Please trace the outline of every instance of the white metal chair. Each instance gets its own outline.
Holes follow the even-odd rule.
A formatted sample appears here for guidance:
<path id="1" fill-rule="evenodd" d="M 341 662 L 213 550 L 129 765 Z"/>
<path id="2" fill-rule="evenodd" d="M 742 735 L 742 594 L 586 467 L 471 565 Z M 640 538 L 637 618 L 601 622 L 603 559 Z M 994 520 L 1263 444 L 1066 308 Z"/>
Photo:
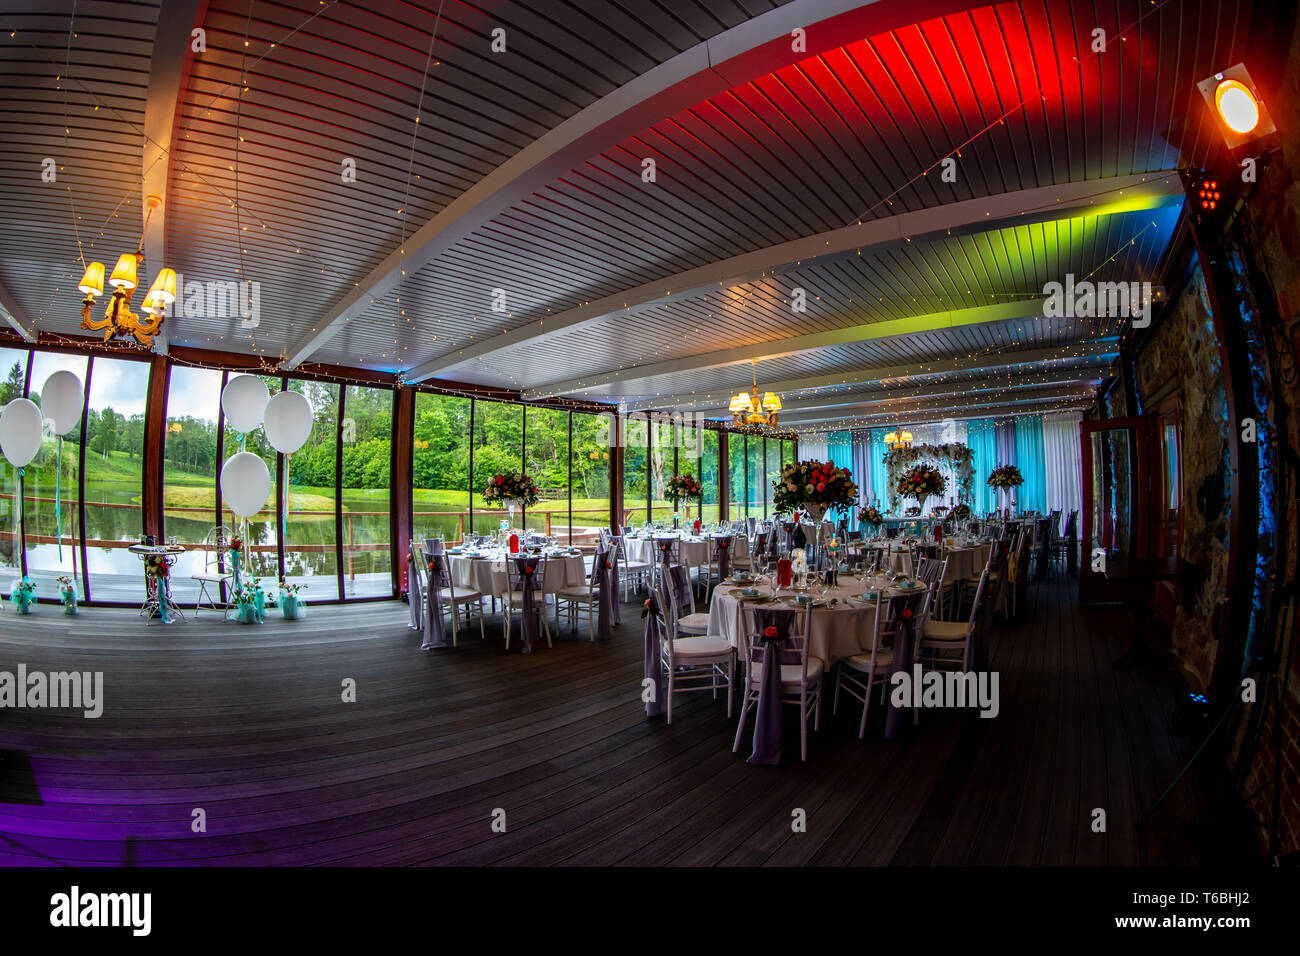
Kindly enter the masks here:
<path id="1" fill-rule="evenodd" d="M 623 601 L 627 602 L 629 585 L 635 584 L 637 588 L 644 587 L 649 588 L 653 573 L 653 564 L 649 561 L 640 561 L 632 559 L 630 552 L 626 545 L 626 535 L 615 537 L 611 539 L 619 547 L 624 559 L 619 568 L 620 580 L 623 590 Z"/>
<path id="2" fill-rule="evenodd" d="M 969 671 L 971 641 L 980 615 L 983 601 L 987 599 L 988 593 L 989 567 L 985 566 L 976 591 L 968 621 L 929 621 L 922 629 L 916 659 L 924 666 L 929 665 L 931 669 L 953 669 L 953 665 L 960 663 L 960 670 Z M 953 656 L 958 653 L 962 656 L 958 662 Z"/>
<path id="3" fill-rule="evenodd" d="M 841 690 L 864 704 L 859 729 L 859 739 L 864 738 L 873 687 L 880 686 L 883 692 L 895 670 L 896 644 L 901 622 L 892 610 L 895 606 L 894 601 L 877 592 L 871 645 L 868 651 L 839 660 L 832 714 L 837 713 Z M 927 591 L 924 601 L 928 603 L 930 595 Z"/>
<path id="4" fill-rule="evenodd" d="M 199 594 L 194 608 L 196 620 L 200 608 L 206 600 L 210 609 L 228 612 L 233 606 L 233 572 L 224 570 L 224 556 L 232 535 L 224 526 L 218 526 L 210 529 L 205 535 L 201 546 L 204 553 L 204 568 L 202 572 L 191 575 L 191 579 L 199 584 Z M 207 589 L 208 585 L 217 587 L 219 596 L 223 585 L 227 586 L 227 598 L 224 602 L 214 598 Z"/>
<path id="5" fill-rule="evenodd" d="M 780 668 L 782 704 L 798 705 L 800 712 L 801 760 L 806 762 L 808 719 L 813 716 L 815 730 L 819 729 L 824 664 L 820 658 L 809 656 L 809 637 L 811 633 L 812 609 L 810 604 L 803 612 L 793 611 L 795 626 L 790 626 L 783 649 L 788 653 L 798 653 L 798 664 L 782 662 L 779 652 L 771 663 Z M 763 606 L 746 606 L 743 599 L 740 603 L 742 627 L 741 639 L 745 664 L 744 692 L 733 752 L 739 752 L 748 714 L 752 706 L 757 707 L 767 655 L 774 645 L 759 643 Z"/>
<path id="6" fill-rule="evenodd" d="M 580 612 L 585 611 L 588 619 L 590 641 L 594 643 L 597 637 L 595 618 L 600 604 L 600 591 L 598 586 L 595 565 L 593 562 L 593 570 L 584 584 L 560 589 L 555 592 L 555 620 L 557 632 L 560 628 L 560 615 L 562 610 L 568 613 L 573 631 L 577 632 L 577 617 Z M 611 542 L 608 548 L 596 552 L 595 561 L 612 561 L 617 554 L 617 545 Z"/>
<path id="7" fill-rule="evenodd" d="M 670 603 L 669 607 L 679 633 L 691 636 L 706 635 L 709 627 L 709 614 L 695 611 L 694 595 L 686 568 L 678 564 L 667 568 L 669 580 L 664 584 Z"/>
<path id="8" fill-rule="evenodd" d="M 715 700 L 724 681 L 727 691 L 727 718 L 732 716 L 736 651 L 722 635 L 709 635 L 681 637 L 671 609 L 672 605 L 664 589 L 660 588 L 657 593 L 659 605 L 665 612 L 664 637 L 661 648 L 661 661 L 667 681 L 666 722 L 671 725 L 674 694 L 696 691 L 711 691 Z"/>
<path id="9" fill-rule="evenodd" d="M 553 646 L 545 609 L 546 605 L 544 587 L 546 563 L 544 558 L 538 559 L 531 583 L 524 578 L 529 577 L 520 571 L 513 555 L 507 559 L 507 570 L 506 579 L 509 583 L 510 590 L 501 595 L 505 617 L 505 630 L 506 650 L 510 645 L 513 613 L 516 609 L 522 612 L 524 605 L 524 586 L 532 585 L 534 592 L 534 610 L 539 618 L 549 647 Z"/>

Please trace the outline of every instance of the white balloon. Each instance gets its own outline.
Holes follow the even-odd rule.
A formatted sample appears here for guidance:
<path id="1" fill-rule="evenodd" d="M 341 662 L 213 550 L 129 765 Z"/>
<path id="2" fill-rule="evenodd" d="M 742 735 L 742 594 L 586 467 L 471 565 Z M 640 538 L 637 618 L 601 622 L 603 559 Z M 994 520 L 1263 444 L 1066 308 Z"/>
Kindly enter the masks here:
<path id="1" fill-rule="evenodd" d="M 256 376 L 244 374 L 230 379 L 222 392 L 221 404 L 228 426 L 237 433 L 248 434 L 255 430 L 261 423 L 269 398 L 268 390 L 264 382 Z"/>
<path id="2" fill-rule="evenodd" d="M 42 435 L 42 417 L 39 408 L 27 398 L 12 400 L 0 413 L 0 451 L 11 464 L 20 468 L 25 467 L 35 456 L 41 447 Z"/>
<path id="3" fill-rule="evenodd" d="M 309 401 L 300 393 L 292 391 L 282 391 L 271 398 L 266 406 L 264 418 L 264 429 L 267 440 L 278 451 L 285 454 L 291 454 L 301 448 L 310 436 L 313 424 L 313 412 Z"/>
<path id="4" fill-rule="evenodd" d="M 84 404 L 84 393 L 82 381 L 71 371 L 61 370 L 53 373 L 46 380 L 40 394 L 41 402 L 40 408 L 44 418 L 52 422 L 52 432 L 57 435 L 65 435 L 80 423 Z"/>
<path id="5" fill-rule="evenodd" d="M 271 488 L 271 481 L 268 467 L 262 458 L 252 452 L 239 452 L 226 461 L 221 470 L 219 484 L 226 506 L 239 517 L 248 518 L 258 513 L 266 504 Z"/>

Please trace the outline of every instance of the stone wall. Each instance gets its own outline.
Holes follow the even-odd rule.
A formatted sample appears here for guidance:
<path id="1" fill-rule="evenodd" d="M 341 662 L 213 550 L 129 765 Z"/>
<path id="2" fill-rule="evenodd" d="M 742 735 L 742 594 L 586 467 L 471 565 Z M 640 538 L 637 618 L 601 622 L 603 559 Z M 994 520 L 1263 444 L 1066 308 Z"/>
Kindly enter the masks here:
<path id="1" fill-rule="evenodd" d="M 1179 397 L 1182 419 L 1182 557 L 1201 568 L 1205 575 L 1200 587 L 1176 608 L 1170 643 L 1192 684 L 1203 691 L 1209 683 L 1218 646 L 1212 628 L 1214 609 L 1224 596 L 1227 578 L 1230 496 L 1229 441 L 1233 439 L 1227 421 L 1227 405 L 1219 361 L 1218 344 L 1200 270 L 1166 308 L 1162 321 L 1137 357 L 1135 373 L 1144 411 L 1172 394 Z"/>
<path id="2" fill-rule="evenodd" d="M 1300 70 L 1286 70 L 1282 88 L 1269 100 L 1280 135 L 1280 148 L 1260 177 L 1259 188 L 1249 205 L 1249 223 L 1253 236 L 1252 248 L 1276 299 L 1281 322 L 1267 331 L 1273 342 L 1273 377 L 1277 395 L 1291 407 L 1287 429 L 1291 448 L 1300 448 L 1300 380 L 1295 360 L 1300 351 Z M 1291 650 L 1296 639 L 1294 622 L 1289 633 L 1263 635 L 1261 641 L 1270 646 L 1280 642 L 1281 658 L 1287 682 L 1281 707 L 1275 704 L 1268 708 L 1260 748 L 1252 761 L 1243 786 L 1244 794 L 1260 791 L 1248 808 L 1256 819 L 1270 820 L 1276 783 L 1263 786 L 1277 771 L 1271 735 L 1280 712 L 1281 812 L 1279 839 L 1282 854 L 1300 852 L 1300 649 Z M 1297 505 L 1294 486 L 1289 491 L 1280 485 L 1277 523 L 1289 531 L 1289 546 L 1278 557 L 1277 577 L 1280 582 L 1295 582 L 1297 567 Z M 1300 27 L 1292 33 L 1287 63 L 1300 63 Z M 1269 833 L 1261 827 L 1259 833 L 1261 845 L 1266 845 Z M 1239 737 L 1245 721 L 1239 721 L 1233 732 Z M 1279 631 L 1286 625 L 1285 614 Z"/>

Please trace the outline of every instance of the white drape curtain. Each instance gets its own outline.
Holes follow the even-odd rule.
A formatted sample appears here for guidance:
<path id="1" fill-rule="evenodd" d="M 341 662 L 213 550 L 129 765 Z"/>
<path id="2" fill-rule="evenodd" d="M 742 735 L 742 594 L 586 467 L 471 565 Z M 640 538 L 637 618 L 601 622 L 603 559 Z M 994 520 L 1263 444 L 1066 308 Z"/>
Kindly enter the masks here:
<path id="1" fill-rule="evenodd" d="M 1080 430 L 1081 412 L 1076 411 L 1043 415 L 1043 432 L 1045 471 L 1045 498 L 1048 511 L 1060 509 L 1062 513 L 1061 528 L 1072 510 L 1081 509 L 1081 459 Z"/>
<path id="2" fill-rule="evenodd" d="M 806 460 L 825 461 L 829 460 L 828 449 L 828 433 L 813 433 L 800 436 L 798 450 L 799 460 Z"/>

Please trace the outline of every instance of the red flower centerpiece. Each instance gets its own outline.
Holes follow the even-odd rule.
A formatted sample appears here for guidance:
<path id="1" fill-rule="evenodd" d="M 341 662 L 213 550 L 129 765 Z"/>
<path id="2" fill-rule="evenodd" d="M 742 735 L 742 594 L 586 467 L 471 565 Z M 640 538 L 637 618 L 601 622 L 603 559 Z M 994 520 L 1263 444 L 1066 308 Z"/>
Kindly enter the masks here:
<path id="1" fill-rule="evenodd" d="M 780 479 L 773 484 L 773 502 L 777 513 L 793 513 L 803 508 L 815 522 L 819 521 L 827 510 L 832 508 L 847 510 L 857 499 L 858 490 L 848 468 L 840 468 L 829 462 L 804 461 L 784 466 Z"/>
<path id="2" fill-rule="evenodd" d="M 947 481 L 938 468 L 932 465 L 922 463 L 914 466 L 901 476 L 896 487 L 896 493 L 902 496 L 915 498 L 919 506 L 918 514 L 924 514 L 926 500 L 932 495 L 942 495 L 947 486 Z"/>

